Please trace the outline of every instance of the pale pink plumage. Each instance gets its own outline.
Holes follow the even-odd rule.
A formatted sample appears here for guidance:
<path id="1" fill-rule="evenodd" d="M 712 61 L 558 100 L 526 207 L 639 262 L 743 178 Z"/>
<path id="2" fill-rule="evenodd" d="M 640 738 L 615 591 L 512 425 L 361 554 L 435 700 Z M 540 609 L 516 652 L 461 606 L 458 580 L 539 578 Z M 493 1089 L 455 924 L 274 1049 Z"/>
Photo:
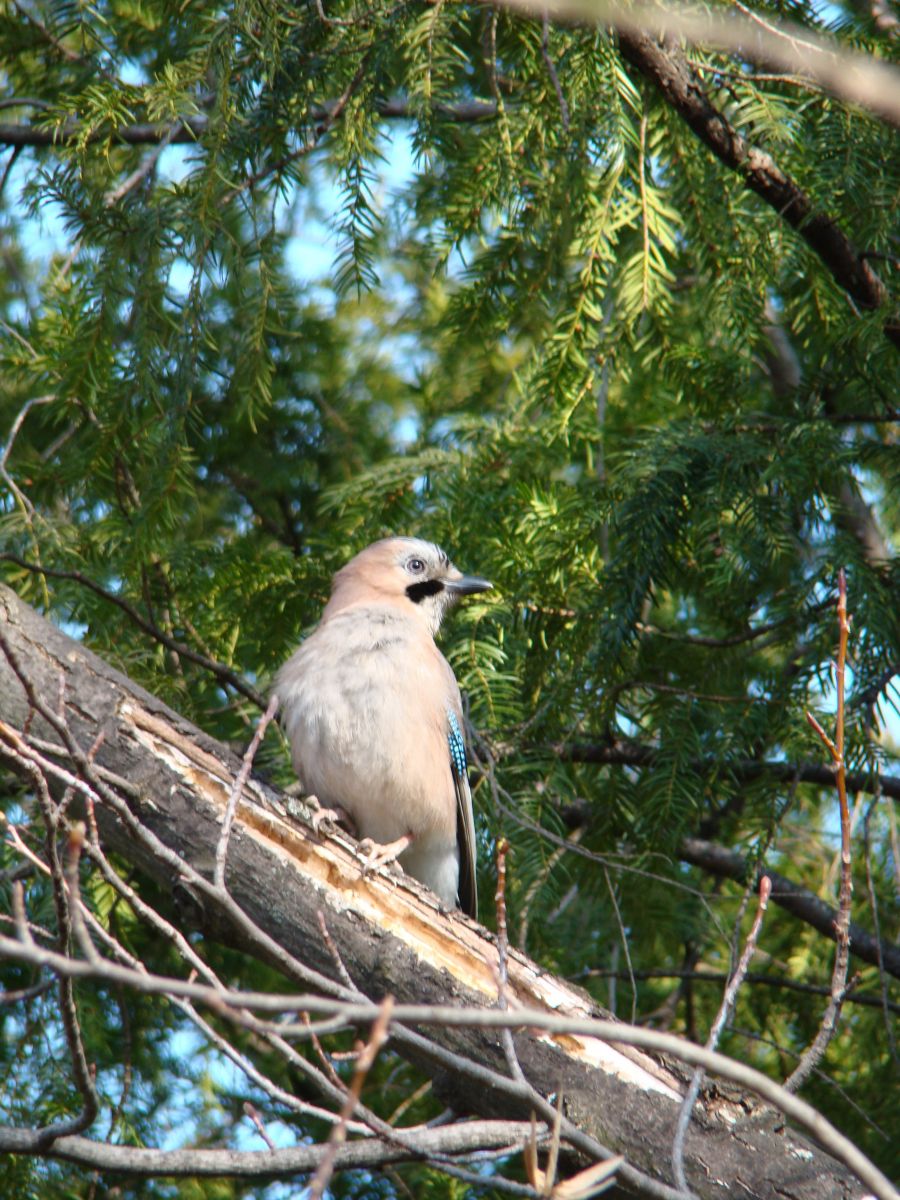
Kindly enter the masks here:
<path id="1" fill-rule="evenodd" d="M 305 789 L 327 807 L 341 807 L 350 815 L 361 837 L 383 845 L 408 836 L 411 840 L 398 856 L 403 867 L 451 905 L 458 903 L 474 916 L 476 911 L 474 823 L 468 780 L 451 759 L 449 738 L 462 723 L 460 694 L 453 672 L 433 640 L 445 611 L 459 595 L 490 588 L 485 580 L 463 576 L 436 545 L 417 539 L 391 537 L 368 546 L 337 573 L 320 624 L 279 671 L 274 688 L 280 700 L 282 722 L 291 747 L 294 766 Z"/>

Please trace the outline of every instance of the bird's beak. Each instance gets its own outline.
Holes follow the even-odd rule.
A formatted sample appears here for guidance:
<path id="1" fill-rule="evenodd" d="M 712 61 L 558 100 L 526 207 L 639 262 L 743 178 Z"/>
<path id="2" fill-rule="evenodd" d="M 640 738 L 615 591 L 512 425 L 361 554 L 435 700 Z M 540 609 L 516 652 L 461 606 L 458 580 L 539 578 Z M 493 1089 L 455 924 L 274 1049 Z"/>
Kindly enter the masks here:
<path id="1" fill-rule="evenodd" d="M 481 577 L 463 575 L 456 579 L 445 579 L 444 584 L 446 590 L 457 595 L 468 595 L 482 592 L 492 589 L 492 583 Z"/>

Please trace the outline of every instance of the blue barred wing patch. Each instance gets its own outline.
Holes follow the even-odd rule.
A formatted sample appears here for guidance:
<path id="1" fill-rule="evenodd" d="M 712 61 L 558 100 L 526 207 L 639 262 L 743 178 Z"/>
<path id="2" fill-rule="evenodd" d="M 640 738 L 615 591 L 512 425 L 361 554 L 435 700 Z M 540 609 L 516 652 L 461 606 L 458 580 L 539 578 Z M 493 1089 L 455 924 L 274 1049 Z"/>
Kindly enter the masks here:
<path id="1" fill-rule="evenodd" d="M 461 778 L 465 778 L 467 764 L 464 739 L 457 717 L 452 710 L 448 710 L 448 738 L 451 761 L 456 775 Z"/>

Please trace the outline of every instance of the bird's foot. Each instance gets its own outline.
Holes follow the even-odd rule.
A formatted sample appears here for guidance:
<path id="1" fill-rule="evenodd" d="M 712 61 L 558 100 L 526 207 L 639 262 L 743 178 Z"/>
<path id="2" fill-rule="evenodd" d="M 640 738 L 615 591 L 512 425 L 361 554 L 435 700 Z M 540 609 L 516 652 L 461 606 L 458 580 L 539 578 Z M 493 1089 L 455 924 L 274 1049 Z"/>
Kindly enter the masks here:
<path id="1" fill-rule="evenodd" d="M 309 796 L 306 800 L 316 808 L 310 819 L 313 830 L 316 835 L 320 835 L 320 829 L 322 825 L 330 826 L 343 825 L 353 836 L 357 835 L 355 825 L 349 813 L 337 804 L 329 807 L 322 806 L 317 797 Z M 330 831 L 326 828 L 326 833 Z"/>
<path id="2" fill-rule="evenodd" d="M 412 835 L 407 834 L 389 843 L 383 844 L 376 843 L 373 839 L 367 838 L 360 842 L 359 847 L 360 852 L 365 855 L 363 862 L 363 875 L 367 874 L 371 871 L 396 863 L 397 867 L 402 870 L 396 860 L 412 843 L 413 839 Z"/>

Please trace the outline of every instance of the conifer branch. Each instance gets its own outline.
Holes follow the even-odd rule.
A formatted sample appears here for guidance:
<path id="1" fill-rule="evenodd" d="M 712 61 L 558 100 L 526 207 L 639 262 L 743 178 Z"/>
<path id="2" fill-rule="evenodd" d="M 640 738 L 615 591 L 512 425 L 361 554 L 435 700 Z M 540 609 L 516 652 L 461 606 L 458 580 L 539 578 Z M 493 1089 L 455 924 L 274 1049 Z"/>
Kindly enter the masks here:
<path id="1" fill-rule="evenodd" d="M 791 226 L 825 264 L 834 279 L 862 311 L 879 309 L 887 299 L 887 289 L 864 255 L 856 248 L 837 222 L 817 207 L 798 183 L 783 172 L 769 153 L 753 146 L 708 99 L 702 80 L 692 69 L 683 52 L 676 45 L 661 45 L 650 34 L 637 30 L 619 28 L 619 45 L 625 57 L 659 89 L 667 102 L 725 166 L 739 174 L 749 188 Z M 890 313 L 884 326 L 886 336 L 900 348 L 900 318 Z"/>
<path id="2" fill-rule="evenodd" d="M 758 864 L 753 866 L 741 855 L 722 846 L 696 838 L 684 838 L 679 845 L 678 855 L 681 860 L 719 877 L 745 883 L 766 873 L 772 881 L 772 901 L 831 940 L 837 939 L 835 927 L 839 917 L 838 910 L 808 890 L 780 873 Z M 849 949 L 857 957 L 876 966 L 882 963 L 885 971 L 900 980 L 900 948 L 885 939 L 879 940 L 856 922 L 849 923 Z"/>
<path id="3" fill-rule="evenodd" d="M 110 143 L 131 146 L 164 144 L 168 145 L 195 144 L 209 132 L 211 119 L 202 113 L 168 123 L 147 123 L 124 124 L 112 129 L 98 129 L 87 136 L 87 144 Z M 67 145 L 82 139 L 85 134 L 77 121 L 71 121 L 61 127 L 54 129 L 23 123 L 0 123 L 0 145 L 18 148 L 43 148 Z M 431 111 L 442 120 L 463 125 L 476 124 L 496 118 L 497 108 L 495 101 L 474 99 L 452 103 L 434 103 Z M 374 111 L 385 120 L 415 120 L 421 110 L 403 98 L 374 100 Z M 334 119 L 336 102 L 314 107 L 309 114 L 315 124 Z"/>
<path id="4" fill-rule="evenodd" d="M 711 758 L 690 760 L 685 766 L 700 774 L 726 766 L 730 776 L 740 782 L 752 782 L 762 777 L 782 782 L 795 780 L 820 786 L 832 786 L 834 781 L 833 771 L 823 764 L 810 762 L 793 763 L 776 760 L 738 759 L 723 763 Z M 605 765 L 652 767 L 660 761 L 660 753 L 657 748 L 622 739 L 614 739 L 607 742 L 579 743 L 555 743 L 550 747 L 555 754 L 567 761 Z M 847 773 L 847 786 L 850 791 L 886 795 L 900 800 L 900 777 L 872 771 Z"/>
<path id="5" fill-rule="evenodd" d="M 728 982 L 729 976 L 723 972 L 704 969 L 674 968 L 642 969 L 631 972 L 614 968 L 592 968 L 573 976 L 574 981 L 593 979 L 614 979 L 624 982 L 647 980 L 667 980 L 676 979 L 715 985 Z M 746 984 L 798 992 L 818 996 L 829 996 L 832 988 L 823 984 L 814 984 L 791 978 L 749 971 L 745 978 Z M 900 1014 L 900 1003 L 888 1000 L 886 1004 L 883 996 L 872 993 L 847 990 L 845 1002 L 865 1007 L 884 1009 L 889 1012 Z"/>
<path id="6" fill-rule="evenodd" d="M 876 57 L 853 51 L 799 23 L 769 21 L 741 6 L 742 12 L 716 10 L 698 11 L 681 4 L 661 5 L 646 1 L 626 4 L 618 0 L 548 0 L 549 13 L 563 21 L 608 25 L 629 40 L 645 35 L 650 40 L 659 39 L 674 48 L 681 39 L 689 44 L 710 46 L 770 70 L 776 69 L 804 76 L 847 103 L 861 105 L 892 125 L 900 125 L 900 77 L 892 65 Z M 539 18 L 544 6 L 543 0 L 503 0 L 505 6 Z"/>
<path id="7" fill-rule="evenodd" d="M 0 560 L 10 562 L 28 571 L 47 577 L 75 582 L 121 610 L 138 628 L 171 651 L 209 671 L 224 684 L 232 688 L 264 710 L 266 706 L 265 697 L 239 674 L 226 665 L 196 651 L 189 646 L 173 638 L 145 616 L 126 599 L 105 589 L 88 576 L 79 571 L 51 568 L 29 562 L 10 552 L 2 552 Z"/>

